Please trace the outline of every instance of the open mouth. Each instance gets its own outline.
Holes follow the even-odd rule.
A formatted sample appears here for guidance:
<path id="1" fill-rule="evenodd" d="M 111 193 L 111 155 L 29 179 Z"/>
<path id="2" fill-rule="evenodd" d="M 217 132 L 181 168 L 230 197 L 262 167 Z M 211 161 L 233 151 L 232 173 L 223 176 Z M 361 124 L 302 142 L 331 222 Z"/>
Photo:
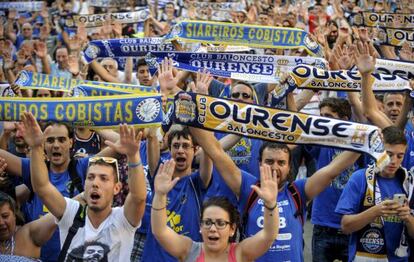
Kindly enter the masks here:
<path id="1" fill-rule="evenodd" d="M 52 152 L 52 157 L 60 157 L 63 155 L 61 153 L 55 152 L 53 154 Z"/>
<path id="2" fill-rule="evenodd" d="M 90 195 L 90 197 L 92 201 L 96 201 L 100 199 L 100 195 L 96 192 L 92 192 Z"/>
<path id="3" fill-rule="evenodd" d="M 214 242 L 219 240 L 219 237 L 217 237 L 209 236 L 208 239 L 209 241 L 213 241 Z"/>
<path id="4" fill-rule="evenodd" d="M 176 157 L 176 161 L 175 159 L 176 163 L 181 164 L 185 163 L 186 162 L 186 158 L 182 157 Z"/>

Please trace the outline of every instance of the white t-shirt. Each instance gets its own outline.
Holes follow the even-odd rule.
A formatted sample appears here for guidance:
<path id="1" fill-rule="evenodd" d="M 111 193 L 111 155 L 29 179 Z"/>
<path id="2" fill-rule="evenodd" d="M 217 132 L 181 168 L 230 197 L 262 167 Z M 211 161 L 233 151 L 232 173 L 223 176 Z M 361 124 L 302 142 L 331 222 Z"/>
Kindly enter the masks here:
<path id="1" fill-rule="evenodd" d="M 70 257 L 86 259 L 98 258 L 98 262 L 107 255 L 107 259 L 102 261 L 129 261 L 133 245 L 135 232 L 138 227 L 133 227 L 128 221 L 125 216 L 123 207 L 112 208 L 111 214 L 102 222 L 98 228 L 94 228 L 86 214 L 85 220 L 85 227 L 79 228 L 72 240 L 68 250 L 66 260 Z M 66 203 L 66 208 L 61 220 L 57 222 L 60 232 L 60 237 L 61 247 L 63 246 L 69 230 L 72 225 L 79 206 L 79 202 L 65 197 Z"/>

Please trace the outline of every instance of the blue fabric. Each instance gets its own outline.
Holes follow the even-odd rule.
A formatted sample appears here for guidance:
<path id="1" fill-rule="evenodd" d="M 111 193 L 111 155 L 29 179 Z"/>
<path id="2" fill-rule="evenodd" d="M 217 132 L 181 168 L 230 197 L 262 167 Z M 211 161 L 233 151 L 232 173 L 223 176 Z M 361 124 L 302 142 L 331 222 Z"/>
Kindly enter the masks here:
<path id="1" fill-rule="evenodd" d="M 280 222 L 278 238 L 273 243 L 269 250 L 261 257 L 255 260 L 258 261 L 265 261 L 269 262 L 280 261 L 294 261 L 296 262 L 303 261 L 303 227 L 299 218 L 294 217 L 296 210 L 295 204 L 293 199 L 287 188 L 287 182 L 279 192 L 277 197 L 277 201 L 279 209 L 279 216 Z M 263 228 L 263 213 L 264 209 L 263 202 L 259 199 L 251 206 L 245 231 L 248 237 L 253 235 Z M 240 209 L 244 210 L 247 204 L 247 200 L 251 190 L 251 185 L 256 183 L 257 179 L 255 177 L 243 175 L 240 192 Z M 302 203 L 306 203 L 305 187 L 306 179 L 294 181 L 294 183 L 297 187 L 302 200 Z M 303 204 L 303 210 L 301 210 L 306 218 L 306 205 Z"/>
<path id="2" fill-rule="evenodd" d="M 137 232 L 146 234 L 148 230 L 150 227 L 150 218 L 152 202 L 153 194 L 152 196 L 153 180 L 151 176 L 150 177 L 149 170 L 147 156 L 147 141 L 142 141 L 140 147 L 140 153 L 141 159 L 148 182 L 149 182 L 147 186 L 147 194 L 145 212 L 142 219 L 141 224 L 141 225 L 137 230 Z M 168 151 L 160 154 L 160 160 L 158 164 L 163 163 L 171 158 L 170 152 Z"/>
<path id="3" fill-rule="evenodd" d="M 357 171 L 352 175 L 341 196 L 335 211 L 340 214 L 347 215 L 360 214 L 363 210 L 362 202 L 365 196 L 366 188 L 367 186 L 365 174 L 365 168 Z M 408 258 L 400 258 L 395 256 L 394 253 L 395 249 L 399 246 L 401 236 L 403 228 L 403 222 L 396 216 L 392 216 L 388 217 L 384 217 L 384 228 L 387 251 L 388 258 L 390 262 L 399 261 L 408 261 Z M 388 199 L 392 199 L 394 194 L 404 193 L 401 181 L 398 177 L 390 178 L 384 178 L 376 174 L 376 179 L 380 189 L 382 200 Z M 356 233 L 352 233 L 350 238 L 349 253 L 350 261 L 355 257 L 357 240 Z"/>
<path id="4" fill-rule="evenodd" d="M 348 261 L 348 251 L 349 237 L 344 234 L 332 234 L 332 232 L 328 232 L 314 225 L 313 231 L 312 244 L 312 262 L 331 262 L 336 259 L 344 262 Z"/>
<path id="5" fill-rule="evenodd" d="M 220 174 L 219 173 L 215 168 L 213 168 L 212 177 L 209 187 L 206 193 L 205 199 L 216 196 L 223 196 L 227 198 L 235 207 L 238 207 L 238 201 L 237 197 L 227 185 Z M 242 170 L 241 171 L 242 173 L 246 173 Z"/>
<path id="6" fill-rule="evenodd" d="M 339 229 L 341 228 L 341 216 L 335 212 L 335 208 L 345 186 L 353 172 L 359 169 L 356 163 L 348 168 L 333 180 L 329 186 L 322 191 L 319 195 L 314 198 L 313 202 L 311 223 L 317 225 L 326 226 Z M 317 171 L 330 164 L 333 159 L 343 152 L 342 150 L 324 147 L 318 147 L 314 146 L 309 152 L 317 161 Z"/>
<path id="7" fill-rule="evenodd" d="M 53 235 L 51 239 L 43 245 L 41 252 L 41 261 L 57 261 L 58 255 L 60 251 L 60 245 L 59 230 L 56 230 Z M 49 172 L 49 179 L 50 181 L 64 197 L 70 197 L 70 193 L 68 189 L 68 184 L 70 181 L 70 176 L 68 171 L 61 173 L 55 173 Z M 30 220 L 29 222 L 35 220 L 48 213 L 47 209 L 36 193 L 31 200 L 31 205 L 28 206 L 28 212 L 27 216 Z M 22 166 L 22 175 L 24 184 L 33 192 L 30 176 L 31 176 L 30 169 L 30 159 L 26 158 L 22 158 L 21 162 Z M 81 179 L 83 185 L 84 183 L 87 170 L 89 158 L 83 158 L 79 159 L 76 168 L 77 174 L 82 174 Z M 79 193 L 75 188 L 75 194 Z"/>
<path id="8" fill-rule="evenodd" d="M 405 155 L 403 161 L 401 165 L 407 169 L 407 170 L 411 170 L 414 166 L 414 130 L 410 130 L 409 128 L 405 130 L 405 134 L 407 141 L 407 147 Z M 414 170 L 414 169 L 412 170 L 413 172 Z"/>
<path id="9" fill-rule="evenodd" d="M 203 241 L 199 232 L 200 210 L 199 203 L 201 206 L 206 189 L 204 189 L 203 183 L 200 177 L 200 173 L 196 172 L 189 176 L 182 177 L 168 194 L 167 197 L 167 225 L 179 234 L 189 237 L 194 241 L 198 242 Z M 158 243 L 150 229 L 148 232 L 143 255 L 143 262 L 156 262 L 179 261 L 167 253 Z M 191 180 L 195 188 L 196 193 L 192 187 Z M 197 201 L 198 197 L 199 204 Z"/>
<path id="10" fill-rule="evenodd" d="M 226 152 L 231 158 L 238 168 L 251 174 L 255 174 L 259 175 L 258 169 L 259 165 L 259 154 L 260 148 L 263 142 L 263 140 L 250 138 L 242 137 L 238 143 Z M 229 134 L 220 133 L 214 133 L 218 141 Z"/>

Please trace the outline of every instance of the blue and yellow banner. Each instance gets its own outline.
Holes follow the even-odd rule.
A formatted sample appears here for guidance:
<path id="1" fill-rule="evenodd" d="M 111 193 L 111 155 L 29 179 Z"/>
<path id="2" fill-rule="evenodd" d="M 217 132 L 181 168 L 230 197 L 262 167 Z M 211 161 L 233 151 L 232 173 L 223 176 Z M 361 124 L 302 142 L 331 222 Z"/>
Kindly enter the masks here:
<path id="1" fill-rule="evenodd" d="M 414 48 L 414 29 L 406 30 L 402 29 L 386 28 L 378 28 L 378 39 L 379 43 L 394 46 L 403 46 L 406 42 L 412 48 Z"/>
<path id="2" fill-rule="evenodd" d="M 84 52 L 84 56 L 87 62 L 90 62 L 97 58 L 103 58 L 108 57 L 112 58 L 117 57 L 130 57 L 145 56 L 148 52 L 155 51 L 173 51 L 175 50 L 174 46 L 170 43 L 164 43 L 162 38 L 123 38 L 125 39 L 120 39 L 98 40 L 90 41 L 87 47 Z"/>
<path id="3" fill-rule="evenodd" d="M 134 92 L 142 92 L 155 93 L 157 92 L 156 88 L 152 87 L 119 83 L 103 82 L 83 80 L 74 79 L 70 78 L 60 77 L 54 75 L 50 75 L 32 72 L 23 70 L 19 74 L 16 79 L 15 84 L 19 85 L 23 89 L 45 89 L 55 91 L 72 92 L 73 88 L 77 86 L 88 85 L 94 85 L 98 86 L 118 89 L 122 89 Z"/>
<path id="4" fill-rule="evenodd" d="M 352 21 L 353 25 L 357 26 L 376 27 L 398 28 L 407 29 L 409 28 L 414 29 L 414 14 L 406 13 L 382 13 L 370 12 L 366 11 L 364 12 L 356 13 L 352 14 Z"/>
<path id="5" fill-rule="evenodd" d="M 293 69 L 293 70 L 290 74 L 291 79 L 287 81 L 290 84 L 294 83 L 298 88 L 338 91 L 352 91 L 361 92 L 361 85 L 362 77 L 358 71 L 344 70 L 332 71 L 324 70 L 314 67 L 306 65 L 300 65 Z M 374 92 L 392 92 L 411 91 L 410 82 L 396 75 L 387 75 L 375 73 L 372 73 L 371 76 L 373 83 L 372 87 Z"/>
<path id="6" fill-rule="evenodd" d="M 375 73 L 389 75 L 396 75 L 407 80 L 414 79 L 414 63 L 410 62 L 406 62 L 398 60 L 386 59 L 376 59 L 375 72 Z M 357 70 L 356 66 L 351 70 Z"/>
<path id="7" fill-rule="evenodd" d="M 27 111 L 32 113 L 38 121 L 48 121 L 65 122 L 74 126 L 78 126 L 98 128 L 112 128 L 124 123 L 140 127 L 155 126 L 159 126 L 163 119 L 161 95 L 142 95 L 138 97 L 134 94 L 130 95 L 90 97 L 66 98 L 49 98 L 40 100 L 37 98 L 0 98 L 0 121 L 19 121 L 21 113 Z"/>
<path id="8" fill-rule="evenodd" d="M 219 132 L 229 133 L 276 142 L 295 144 L 320 145 L 367 153 L 376 159 L 379 166 L 383 166 L 388 160 L 388 156 L 385 151 L 379 128 L 375 126 L 306 114 L 280 110 L 272 108 L 249 104 L 192 93 L 181 93 L 176 95 L 173 118 L 176 123 Z"/>
<path id="9" fill-rule="evenodd" d="M 283 49 L 304 48 L 312 55 L 323 57 L 322 50 L 318 44 L 312 40 L 304 30 L 293 28 L 276 27 L 228 23 L 209 22 L 201 21 L 183 21 L 176 24 L 172 29 L 170 33 L 164 37 L 169 40 L 178 39 L 185 41 L 196 42 L 219 44 L 240 45 L 262 48 L 279 48 Z"/>
<path id="10" fill-rule="evenodd" d="M 165 58 L 171 58 L 174 62 L 174 67 L 184 70 L 193 72 L 197 72 L 205 68 L 214 76 L 235 79 L 244 81 L 266 83 L 278 83 L 282 74 L 289 72 L 298 65 L 303 64 L 312 65 L 326 70 L 328 65 L 327 61 L 321 58 L 309 57 L 281 56 L 245 54 L 215 53 L 204 53 L 182 52 L 151 52 L 146 58 L 147 63 L 151 69 L 157 68 L 158 64 Z"/>

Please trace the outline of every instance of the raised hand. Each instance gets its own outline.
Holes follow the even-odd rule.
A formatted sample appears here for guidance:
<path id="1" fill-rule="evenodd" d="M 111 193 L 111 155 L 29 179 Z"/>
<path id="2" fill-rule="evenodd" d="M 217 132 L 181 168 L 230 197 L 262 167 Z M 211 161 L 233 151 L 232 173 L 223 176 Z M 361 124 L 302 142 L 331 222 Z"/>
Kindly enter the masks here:
<path id="1" fill-rule="evenodd" d="M 122 24 L 120 22 L 116 21 L 115 21 L 112 26 L 112 30 L 114 34 L 115 39 L 116 38 L 121 38 L 122 36 Z"/>
<path id="2" fill-rule="evenodd" d="M 77 75 L 79 72 L 80 71 L 78 57 L 74 55 L 70 54 L 68 58 L 68 64 L 69 68 L 68 69 L 72 74 Z"/>
<path id="3" fill-rule="evenodd" d="M 40 41 L 36 41 L 34 44 L 34 51 L 37 56 L 42 59 L 43 57 L 44 59 L 47 55 L 47 47 L 45 42 Z"/>
<path id="4" fill-rule="evenodd" d="M 169 92 L 174 90 L 174 89 L 177 85 L 178 79 L 174 76 L 173 71 L 173 62 L 171 58 L 165 58 L 161 63 L 161 67 L 159 64 L 158 67 L 158 80 L 160 84 L 161 90 Z"/>
<path id="5" fill-rule="evenodd" d="M 208 95 L 208 93 L 209 87 L 213 79 L 213 78 L 210 73 L 205 67 L 202 71 L 197 72 L 196 78 L 196 82 L 195 91 L 198 93 Z"/>
<path id="6" fill-rule="evenodd" d="M 157 194 L 162 195 L 166 195 L 175 185 L 178 181 L 179 177 L 172 179 L 175 167 L 175 160 L 171 159 L 162 164 L 161 164 L 155 177 L 154 182 L 154 189 Z"/>
<path id="7" fill-rule="evenodd" d="M 345 44 L 342 49 L 340 45 L 337 45 L 334 50 L 334 57 L 336 62 L 340 68 L 341 69 L 346 70 L 351 68 L 353 64 L 352 53 L 352 48 L 348 48 L 347 44 L 346 46 Z"/>
<path id="8" fill-rule="evenodd" d="M 15 9 L 11 9 L 10 11 L 9 9 L 8 19 L 12 20 L 16 20 L 15 19 L 17 15 L 17 11 Z"/>
<path id="9" fill-rule="evenodd" d="M 43 133 L 37 121 L 31 112 L 23 112 L 22 117 L 21 115 L 22 126 L 21 124 L 16 126 L 21 133 L 25 141 L 29 147 L 43 146 L 44 140 L 44 138 Z"/>
<path id="10" fill-rule="evenodd" d="M 263 164 L 260 168 L 260 187 L 253 185 L 251 186 L 256 192 L 259 197 L 260 198 L 264 201 L 265 205 L 270 208 L 274 206 L 276 204 L 278 191 L 278 186 L 277 175 L 276 170 L 272 170 L 270 166 L 265 164 Z"/>
<path id="11" fill-rule="evenodd" d="M 368 43 L 364 43 L 360 41 L 358 41 L 356 45 L 356 47 L 354 51 L 354 59 L 360 73 L 363 74 L 368 74 L 372 73 L 375 69 L 376 60 L 375 57 L 371 56 L 370 53 L 370 49 Z"/>
<path id="12" fill-rule="evenodd" d="M 132 126 L 130 127 L 126 124 L 122 124 L 121 123 L 119 132 L 120 134 L 120 139 L 115 143 L 114 143 L 110 141 L 105 141 L 105 144 L 114 149 L 117 153 L 126 155 L 128 158 L 133 157 L 139 152 L 142 135 L 141 131 L 137 136 L 135 130 Z"/>

